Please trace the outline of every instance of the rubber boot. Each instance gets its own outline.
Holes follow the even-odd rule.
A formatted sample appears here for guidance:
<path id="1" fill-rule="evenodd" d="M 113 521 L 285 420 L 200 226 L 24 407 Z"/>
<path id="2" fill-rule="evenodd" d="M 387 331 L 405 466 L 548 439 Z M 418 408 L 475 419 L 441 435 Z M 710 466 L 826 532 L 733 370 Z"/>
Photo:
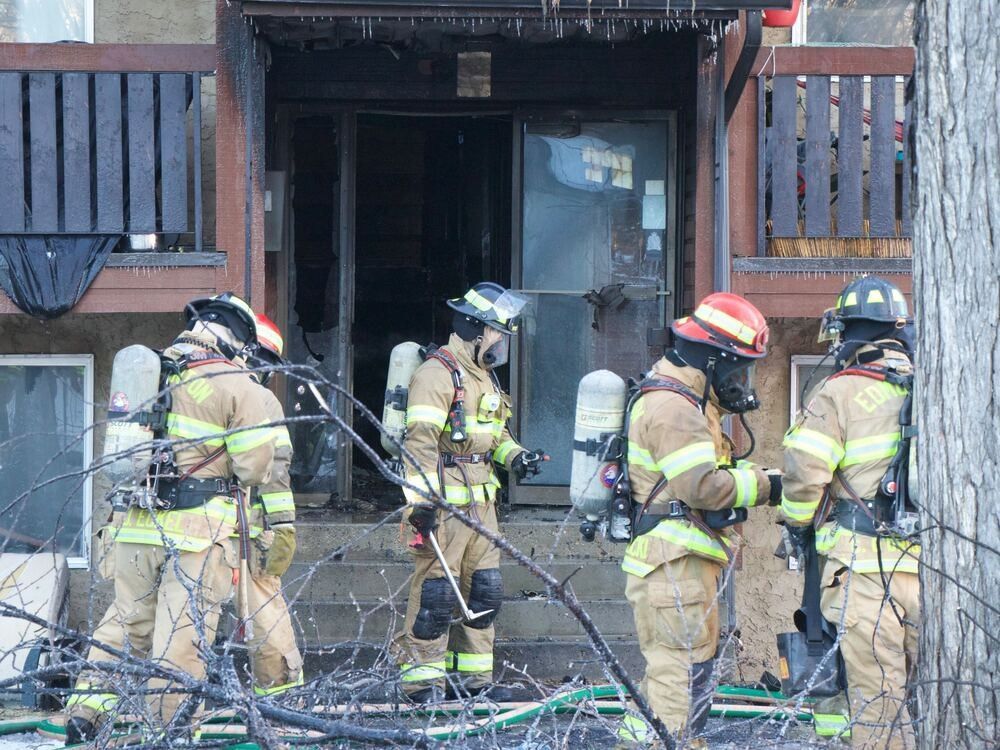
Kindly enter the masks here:
<path id="1" fill-rule="evenodd" d="M 409 702 L 417 704 L 431 704 L 444 702 L 445 698 L 445 693 L 444 689 L 437 685 L 433 685 L 424 689 L 406 695 L 406 698 Z"/>
<path id="2" fill-rule="evenodd" d="M 691 705 L 689 722 L 687 726 L 686 737 L 691 738 L 689 742 L 703 734 L 707 725 L 714 692 L 711 679 L 714 666 L 714 659 L 692 665 L 690 689 L 691 693 Z"/>
<path id="3" fill-rule="evenodd" d="M 65 746 L 82 744 L 90 741 L 96 738 L 98 733 L 98 728 L 94 723 L 81 717 L 71 717 L 67 719 L 65 726 Z"/>

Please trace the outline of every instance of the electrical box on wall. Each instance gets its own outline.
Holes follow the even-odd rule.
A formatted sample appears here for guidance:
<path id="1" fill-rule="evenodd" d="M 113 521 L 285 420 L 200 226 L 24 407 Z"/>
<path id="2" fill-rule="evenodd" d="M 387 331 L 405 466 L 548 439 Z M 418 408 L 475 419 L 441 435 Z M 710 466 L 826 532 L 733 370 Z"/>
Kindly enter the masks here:
<path id="1" fill-rule="evenodd" d="M 286 235 L 285 228 L 287 171 L 265 171 L 265 180 L 264 208 L 265 242 L 264 248 L 266 252 L 280 252 L 286 250 Z"/>

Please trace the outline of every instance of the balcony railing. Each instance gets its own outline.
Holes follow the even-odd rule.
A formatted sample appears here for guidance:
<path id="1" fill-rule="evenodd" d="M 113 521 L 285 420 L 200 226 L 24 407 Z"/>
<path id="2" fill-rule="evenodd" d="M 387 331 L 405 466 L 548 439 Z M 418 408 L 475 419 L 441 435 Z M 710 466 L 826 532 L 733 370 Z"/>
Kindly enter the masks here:
<path id="1" fill-rule="evenodd" d="M 214 75 L 210 69 L 154 72 L 119 72 L 24 70 L 0 71 L 0 174 L 5 175 L 4 200 L 0 202 L 0 235 L 110 234 L 127 235 L 160 235 L 200 252 L 203 248 L 202 77 Z"/>
<path id="2" fill-rule="evenodd" d="M 205 204 L 204 194 L 213 194 L 214 162 L 202 155 L 202 143 L 213 139 L 215 123 L 214 82 L 216 54 L 212 45 L 0 44 L 0 241 L 0 283 L 11 297 L 0 294 L 1 313 L 24 311 L 47 318 L 71 308 L 78 311 L 101 312 L 132 310 L 155 311 L 179 309 L 178 300 L 215 290 L 219 271 L 226 272 L 225 254 L 205 251 L 213 238 L 214 203 Z M 141 277 L 134 272 L 138 266 L 149 269 Z M 113 249 L 150 252 L 109 253 Z M 170 248 L 189 252 L 159 252 Z"/>
<path id="3" fill-rule="evenodd" d="M 905 92 L 913 66 L 913 51 L 906 48 L 774 48 L 760 66 L 757 81 L 758 158 L 757 163 L 757 255 L 775 257 L 905 258 L 911 255 L 909 106 Z"/>

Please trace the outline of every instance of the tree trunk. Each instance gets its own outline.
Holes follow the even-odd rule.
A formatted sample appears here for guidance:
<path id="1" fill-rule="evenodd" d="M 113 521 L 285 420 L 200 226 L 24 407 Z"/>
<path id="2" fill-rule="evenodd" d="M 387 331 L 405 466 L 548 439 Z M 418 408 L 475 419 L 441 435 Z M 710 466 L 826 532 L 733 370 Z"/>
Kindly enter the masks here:
<path id="1" fill-rule="evenodd" d="M 921 580 L 923 616 L 918 677 L 922 748 L 996 748 L 1000 739 L 1000 433 L 1000 105 L 1000 4 L 995 0 L 917 0 L 916 135 L 916 201 L 914 227 L 914 296 L 919 337 L 916 397 L 920 491 L 924 527 Z"/>

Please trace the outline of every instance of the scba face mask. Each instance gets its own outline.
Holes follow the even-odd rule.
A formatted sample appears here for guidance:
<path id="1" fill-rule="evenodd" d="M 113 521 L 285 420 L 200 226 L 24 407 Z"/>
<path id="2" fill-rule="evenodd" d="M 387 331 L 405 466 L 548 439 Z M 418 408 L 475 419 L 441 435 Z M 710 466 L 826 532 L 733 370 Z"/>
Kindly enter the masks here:
<path id="1" fill-rule="evenodd" d="M 510 339 L 510 335 L 503 335 L 499 340 L 488 347 L 481 357 L 482 365 L 487 369 L 493 369 L 505 365 L 509 361 Z"/>
<path id="2" fill-rule="evenodd" d="M 721 363 L 716 369 L 713 379 L 713 386 L 720 407 L 733 414 L 740 414 L 758 409 L 761 404 L 753 386 L 755 367 L 754 362 Z"/>

